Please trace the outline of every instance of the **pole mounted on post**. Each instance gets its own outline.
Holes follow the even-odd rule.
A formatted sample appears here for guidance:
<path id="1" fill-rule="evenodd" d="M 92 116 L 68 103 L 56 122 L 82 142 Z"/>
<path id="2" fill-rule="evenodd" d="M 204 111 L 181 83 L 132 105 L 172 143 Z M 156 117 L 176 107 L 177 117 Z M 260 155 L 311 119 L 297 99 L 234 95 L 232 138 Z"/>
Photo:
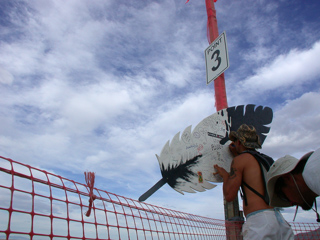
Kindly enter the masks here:
<path id="1" fill-rule="evenodd" d="M 209 43 L 210 44 L 219 36 L 217 20 L 216 16 L 216 12 L 214 4 L 217 0 L 206 0 L 206 6 L 208 19 L 207 26 L 207 35 Z M 218 111 L 228 107 L 227 100 L 225 82 L 224 73 L 223 73 L 215 79 L 214 82 L 216 109 Z M 232 202 L 227 202 L 224 200 L 225 215 L 225 219 L 227 220 L 238 217 L 242 217 L 239 210 L 239 206 L 238 197 Z"/>

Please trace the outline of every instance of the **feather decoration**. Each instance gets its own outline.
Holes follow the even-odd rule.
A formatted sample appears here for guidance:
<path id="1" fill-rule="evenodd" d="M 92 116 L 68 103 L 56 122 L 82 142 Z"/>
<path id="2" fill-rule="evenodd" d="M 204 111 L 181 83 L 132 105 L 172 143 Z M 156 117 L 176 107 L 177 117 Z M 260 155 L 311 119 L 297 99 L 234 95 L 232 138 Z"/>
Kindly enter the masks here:
<path id="1" fill-rule="evenodd" d="M 180 193 L 187 192 L 194 193 L 203 191 L 214 188 L 216 185 L 210 182 L 222 182 L 222 177 L 213 174 L 215 170 L 212 165 L 217 164 L 229 171 L 233 157 L 229 149 L 230 142 L 229 137 L 231 131 L 236 131 L 244 122 L 248 125 L 253 125 L 256 129 L 262 145 L 270 129 L 267 125 L 272 123 L 273 113 L 271 108 L 249 104 L 245 106 L 243 105 L 227 108 L 219 111 L 205 118 L 191 132 L 191 126 L 187 127 L 180 136 L 180 131 L 175 135 L 171 142 L 167 141 L 162 150 L 160 156 L 156 155 L 160 166 L 162 177 L 155 185 L 139 198 L 139 201 L 144 201 L 167 182 L 172 188 Z"/>

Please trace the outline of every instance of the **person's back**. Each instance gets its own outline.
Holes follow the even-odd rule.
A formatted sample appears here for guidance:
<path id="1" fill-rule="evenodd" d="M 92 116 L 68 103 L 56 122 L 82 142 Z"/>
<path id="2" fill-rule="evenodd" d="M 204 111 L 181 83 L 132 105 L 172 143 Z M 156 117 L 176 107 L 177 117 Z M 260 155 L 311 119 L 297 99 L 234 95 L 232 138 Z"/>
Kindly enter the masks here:
<path id="1" fill-rule="evenodd" d="M 254 189 L 263 196 L 266 194 L 266 189 L 262 174 L 261 172 L 260 165 L 253 155 L 249 153 L 243 153 L 234 158 L 234 161 L 240 161 L 243 166 L 243 170 L 242 183 L 244 182 L 248 185 Z M 243 184 L 241 184 L 244 193 L 246 198 L 246 203 L 243 199 L 243 210 L 246 217 L 248 214 L 258 210 L 269 209 L 273 208 L 267 204 L 264 199 L 263 199 Z"/>

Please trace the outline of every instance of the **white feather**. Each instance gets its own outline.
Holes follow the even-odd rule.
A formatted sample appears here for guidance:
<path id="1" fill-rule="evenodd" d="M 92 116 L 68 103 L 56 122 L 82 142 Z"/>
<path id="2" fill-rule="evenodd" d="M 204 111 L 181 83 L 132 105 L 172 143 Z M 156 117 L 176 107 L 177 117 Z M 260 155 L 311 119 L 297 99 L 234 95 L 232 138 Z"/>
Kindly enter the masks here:
<path id="1" fill-rule="evenodd" d="M 169 170 L 183 164 L 185 164 L 196 156 L 203 155 L 197 159 L 197 163 L 187 168 L 193 173 L 188 175 L 187 180 L 182 178 L 177 178 L 174 189 L 181 193 L 182 191 L 187 192 L 204 191 L 215 187 L 216 185 L 208 182 L 221 182 L 221 177 L 213 175 L 215 171 L 213 165 L 218 164 L 223 167 L 228 171 L 232 160 L 232 156 L 228 149 L 229 141 L 224 145 L 220 144 L 221 137 L 225 137 L 227 133 L 228 125 L 227 113 L 220 111 L 211 115 L 204 119 L 191 131 L 192 125 L 188 126 L 183 132 L 180 138 L 180 131 L 173 138 L 170 144 L 167 142 L 163 148 L 159 156 L 157 156 L 160 166 L 164 170 Z"/>

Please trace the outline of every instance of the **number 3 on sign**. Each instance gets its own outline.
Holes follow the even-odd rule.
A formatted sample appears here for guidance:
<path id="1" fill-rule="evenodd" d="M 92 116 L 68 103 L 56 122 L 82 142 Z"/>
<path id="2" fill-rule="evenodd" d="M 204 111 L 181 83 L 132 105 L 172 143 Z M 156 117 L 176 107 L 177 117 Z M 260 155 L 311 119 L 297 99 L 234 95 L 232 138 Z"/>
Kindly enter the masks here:
<path id="1" fill-rule="evenodd" d="M 219 56 L 220 54 L 220 50 L 217 49 L 216 52 L 215 50 L 211 57 L 211 59 L 215 61 L 216 63 L 217 61 L 217 65 L 212 67 L 212 71 L 216 71 L 219 67 L 221 63 L 221 57 Z"/>
<path id="2" fill-rule="evenodd" d="M 211 43 L 209 47 L 205 50 L 206 67 L 207 79 L 207 84 L 208 84 L 215 79 L 221 75 L 229 66 L 228 51 L 227 52 L 226 36 L 224 31 L 216 40 Z"/>

